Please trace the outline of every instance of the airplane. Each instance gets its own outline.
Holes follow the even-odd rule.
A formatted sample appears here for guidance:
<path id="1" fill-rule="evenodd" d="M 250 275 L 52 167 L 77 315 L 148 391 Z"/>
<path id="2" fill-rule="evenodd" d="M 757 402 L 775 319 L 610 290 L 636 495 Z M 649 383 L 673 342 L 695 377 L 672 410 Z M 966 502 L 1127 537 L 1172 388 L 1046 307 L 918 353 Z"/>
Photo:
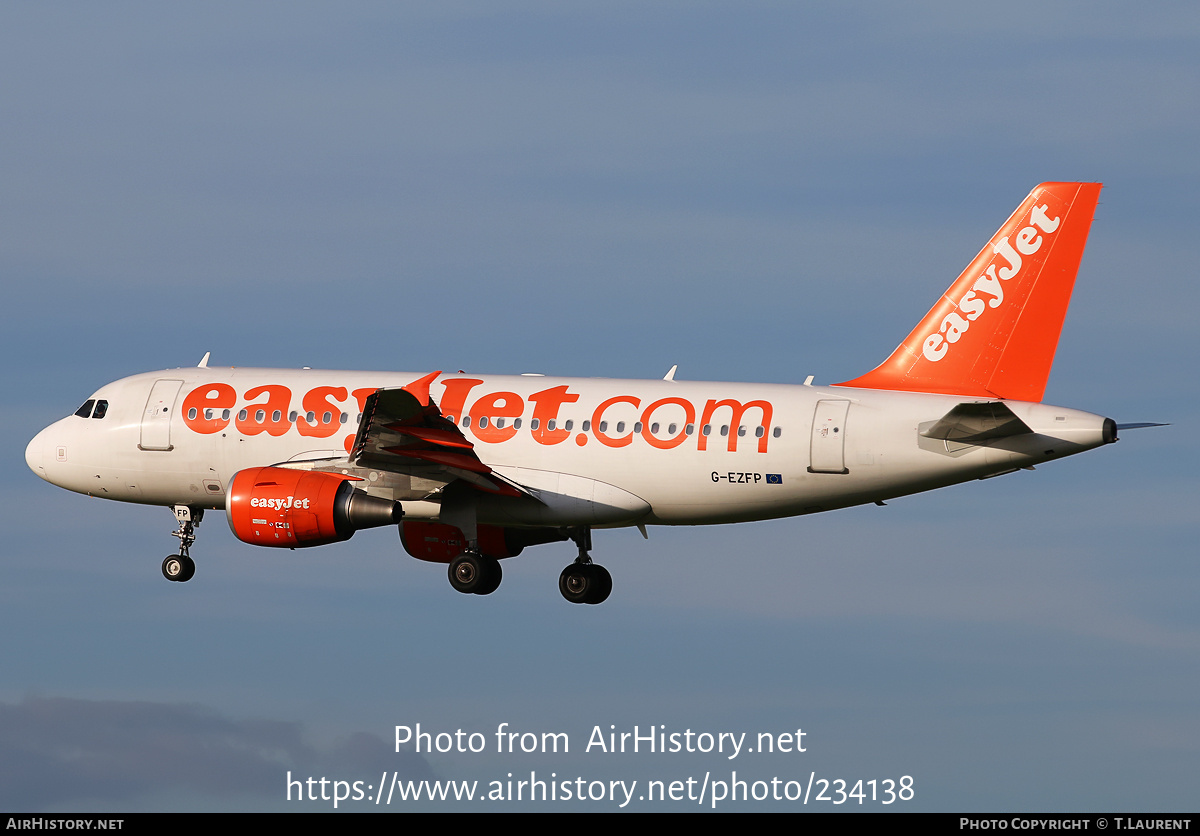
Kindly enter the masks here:
<path id="1" fill-rule="evenodd" d="M 593 529 L 634 527 L 731 523 L 803 515 L 860 505 L 1014 472 L 1117 441 L 1119 429 L 1142 426 L 1041 402 L 1102 184 L 1053 182 L 1036 186 L 885 362 L 860 377 L 833 385 L 689 382 L 675 379 L 675 366 L 660 381 L 554 377 L 208 367 L 209 353 L 196 366 L 134 375 L 99 388 L 76 412 L 39 432 L 25 450 L 28 467 L 48 482 L 89 496 L 169 507 L 176 517 L 179 549 L 161 563 L 164 578 L 183 583 L 196 573 L 190 549 L 205 511 L 224 509 L 234 535 L 248 544 L 295 549 L 347 540 L 359 529 L 396 525 L 405 550 L 416 559 L 446 564 L 450 584 L 461 593 L 490 594 L 502 583 L 501 562 L 534 545 L 572 540 L 578 555 L 560 574 L 559 591 L 570 603 L 601 604 L 612 591 L 612 575 L 590 557 Z"/>

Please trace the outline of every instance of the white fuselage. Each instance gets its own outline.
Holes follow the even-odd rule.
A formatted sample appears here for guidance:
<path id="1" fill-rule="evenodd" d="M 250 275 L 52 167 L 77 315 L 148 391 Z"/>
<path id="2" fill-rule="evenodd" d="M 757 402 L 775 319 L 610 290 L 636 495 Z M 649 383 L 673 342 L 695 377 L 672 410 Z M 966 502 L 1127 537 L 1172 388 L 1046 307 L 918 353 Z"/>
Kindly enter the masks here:
<path id="1" fill-rule="evenodd" d="M 920 431 L 969 397 L 838 387 L 451 374 L 439 376 L 428 392 L 443 413 L 458 425 L 482 462 L 515 483 L 579 499 L 582 517 L 573 521 L 566 505 L 544 519 L 512 516 L 502 500 L 480 503 L 480 522 L 611 525 L 724 523 L 799 515 L 887 499 L 1025 467 L 1104 444 L 1104 417 L 1040 403 L 1004 402 L 1033 432 L 971 445 L 921 437 Z M 423 375 L 415 373 L 194 367 L 142 374 L 110 383 L 91 397 L 108 403 L 103 418 L 71 416 L 50 425 L 31 441 L 25 454 L 30 467 L 45 480 L 80 493 L 129 502 L 199 508 L 224 508 L 229 481 L 239 470 L 271 464 L 346 457 L 365 397 L 378 388 L 405 386 Z M 373 471 L 361 474 L 369 492 L 402 501 L 406 518 L 437 518 L 437 488 L 414 478 Z M 594 500 L 603 512 L 583 508 Z"/>

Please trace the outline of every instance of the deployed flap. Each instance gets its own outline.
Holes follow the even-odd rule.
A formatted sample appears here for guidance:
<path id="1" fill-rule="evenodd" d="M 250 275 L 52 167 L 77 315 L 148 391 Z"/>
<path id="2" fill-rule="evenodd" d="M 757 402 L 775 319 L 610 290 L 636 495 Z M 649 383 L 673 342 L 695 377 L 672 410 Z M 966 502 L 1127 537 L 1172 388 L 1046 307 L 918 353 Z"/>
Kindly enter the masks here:
<path id="1" fill-rule="evenodd" d="M 923 437 L 966 443 L 976 443 L 990 439 L 1032 433 L 1032 429 L 1016 416 L 1006 404 L 998 402 L 959 403 L 944 416 L 920 433 Z"/>
<path id="2" fill-rule="evenodd" d="M 460 479 L 488 492 L 514 496 L 530 496 L 529 492 L 495 473 L 481 461 L 468 441 L 454 422 L 446 418 L 429 395 L 429 385 L 441 372 L 434 372 L 404 387 L 380 389 L 368 396 L 364 404 L 363 415 L 350 454 L 350 460 L 359 467 L 372 468 L 449 482 Z"/>

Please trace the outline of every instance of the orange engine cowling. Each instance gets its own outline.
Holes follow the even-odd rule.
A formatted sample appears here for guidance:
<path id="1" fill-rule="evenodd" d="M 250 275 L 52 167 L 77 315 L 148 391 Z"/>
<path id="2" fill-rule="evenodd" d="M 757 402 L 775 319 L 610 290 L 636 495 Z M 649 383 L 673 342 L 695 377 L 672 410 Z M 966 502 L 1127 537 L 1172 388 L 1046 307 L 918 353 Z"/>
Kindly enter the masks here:
<path id="1" fill-rule="evenodd" d="M 370 495 L 353 487 L 354 478 L 338 474 L 273 467 L 246 469 L 235 474 L 227 491 L 226 511 L 230 528 L 240 540 L 256 545 L 291 548 L 321 545 L 348 539 L 359 529 L 398 523 L 402 515 L 400 503 Z"/>
<path id="2" fill-rule="evenodd" d="M 415 558 L 431 562 L 448 563 L 468 548 L 466 538 L 459 528 L 445 523 L 405 520 L 399 527 L 401 541 L 406 551 Z M 526 546 L 565 540 L 569 537 L 562 529 L 520 529 L 482 524 L 477 525 L 478 551 L 485 556 L 498 559 L 518 556 Z"/>

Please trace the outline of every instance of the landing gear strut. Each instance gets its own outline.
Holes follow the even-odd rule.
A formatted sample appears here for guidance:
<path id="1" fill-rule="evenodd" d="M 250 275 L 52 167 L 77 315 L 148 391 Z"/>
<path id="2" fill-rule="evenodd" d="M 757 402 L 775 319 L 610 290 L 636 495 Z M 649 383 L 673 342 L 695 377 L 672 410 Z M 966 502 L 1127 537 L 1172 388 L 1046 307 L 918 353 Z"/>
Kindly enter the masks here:
<path id="1" fill-rule="evenodd" d="M 571 538 L 578 546 L 579 552 L 575 562 L 567 566 L 559 576 L 559 589 L 564 598 L 571 603 L 599 604 L 606 600 L 612 589 L 612 579 L 610 574 L 603 566 L 593 563 L 588 552 L 591 547 L 590 527 L 583 527 L 572 531 Z"/>
<path id="2" fill-rule="evenodd" d="M 194 509 L 180 504 L 173 507 L 179 526 L 171 535 L 180 539 L 180 547 L 178 555 L 167 555 L 162 564 L 162 574 L 168 581 L 185 582 L 191 579 L 195 573 L 195 565 L 189 554 L 189 549 L 195 538 L 195 527 L 201 523 L 204 509 Z"/>
<path id="3" fill-rule="evenodd" d="M 448 568 L 449 581 L 454 589 L 465 594 L 487 595 L 495 591 L 501 583 L 502 571 L 498 560 L 484 555 L 479 550 L 476 501 L 474 493 L 466 489 L 456 490 L 453 484 L 445 492 L 441 501 L 440 521 L 459 528 L 466 542 L 466 549 L 451 561 Z"/>

